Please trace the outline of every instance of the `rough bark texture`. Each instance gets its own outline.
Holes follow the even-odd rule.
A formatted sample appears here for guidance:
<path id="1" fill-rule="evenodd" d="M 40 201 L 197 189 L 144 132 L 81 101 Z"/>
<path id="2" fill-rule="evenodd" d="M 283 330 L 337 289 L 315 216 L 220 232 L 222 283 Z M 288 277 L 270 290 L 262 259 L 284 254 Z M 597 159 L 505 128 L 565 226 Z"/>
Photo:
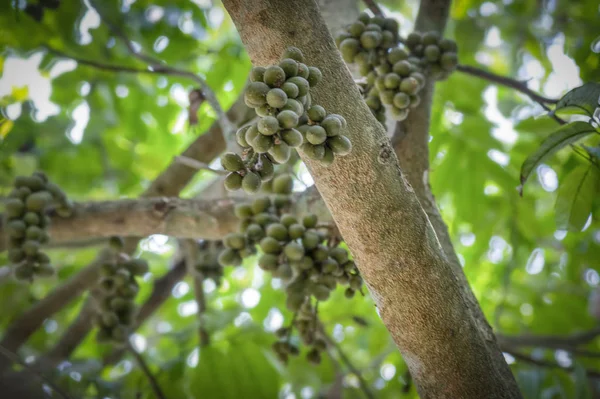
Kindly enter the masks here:
<path id="1" fill-rule="evenodd" d="M 480 330 L 489 341 L 495 340 L 492 328 L 487 321 L 469 285 L 453 245 L 447 226 L 443 220 L 431 190 L 429 179 L 429 149 L 431 109 L 435 85 L 435 81 L 428 81 L 421 93 L 421 106 L 411 112 L 406 120 L 397 125 L 393 140 L 394 148 L 402 169 L 415 192 L 434 229 L 448 259 L 455 275 L 463 289 L 463 293 L 468 305 L 468 309 Z M 450 0 L 422 0 L 420 6 L 415 25 L 415 30 L 421 32 L 436 31 L 443 35 L 450 10 Z M 505 365 L 505 358 L 497 349 L 495 344 L 487 347 L 497 368 L 507 382 L 511 382 L 514 390 L 518 389 L 510 371 Z"/>
<path id="2" fill-rule="evenodd" d="M 172 237 L 214 240 L 223 238 L 227 234 L 238 230 L 239 221 L 234 214 L 234 205 L 252 200 L 244 196 L 205 199 L 153 198 L 129 199 L 75 204 L 73 215 L 68 218 L 55 219 L 50 228 L 51 242 L 57 245 L 100 237 L 109 237 L 117 235 L 124 237 L 145 237 L 154 234 L 164 234 Z M 316 214 L 323 223 L 332 223 L 331 215 L 315 188 L 311 187 L 303 193 L 294 195 L 292 207 L 288 210 L 292 213 L 303 214 L 309 211 Z M 0 239 L 2 239 L 3 232 L 0 225 Z M 139 239 L 130 238 L 131 241 Z"/>
<path id="3" fill-rule="evenodd" d="M 494 341 L 479 329 L 470 312 L 463 285 L 456 275 L 412 189 L 403 176 L 396 157 L 383 129 L 370 113 L 339 54 L 313 0 L 289 2 L 260 0 L 225 0 L 224 4 L 236 25 L 254 65 L 268 65 L 277 62 L 282 51 L 289 45 L 298 46 L 305 54 L 307 64 L 321 68 L 324 78 L 314 91 L 314 102 L 323 105 L 328 111 L 343 114 L 349 122 L 348 136 L 353 140 L 354 150 L 348 157 L 338 159 L 329 169 L 311 162 L 303 156 L 338 227 L 354 256 L 379 310 L 381 317 L 398 346 L 413 376 L 421 398 L 519 398 L 520 394 L 504 376 L 509 367 L 494 360 L 499 351 Z"/>

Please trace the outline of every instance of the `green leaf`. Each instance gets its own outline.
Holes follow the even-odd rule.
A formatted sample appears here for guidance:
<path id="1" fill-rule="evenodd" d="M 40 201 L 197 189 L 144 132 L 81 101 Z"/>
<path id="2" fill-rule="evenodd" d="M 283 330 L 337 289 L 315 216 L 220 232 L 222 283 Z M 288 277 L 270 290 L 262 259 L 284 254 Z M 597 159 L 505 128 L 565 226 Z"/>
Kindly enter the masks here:
<path id="1" fill-rule="evenodd" d="M 557 228 L 572 231 L 581 231 L 587 221 L 592 208 L 593 202 L 600 186 L 600 172 L 597 166 L 593 164 L 579 166 L 568 175 L 560 186 L 558 193 L 555 207 Z"/>
<path id="2" fill-rule="evenodd" d="M 561 113 L 568 112 L 579 114 L 584 114 L 591 117 L 593 114 L 595 109 L 599 106 L 600 100 L 600 83 L 590 82 L 572 90 L 565 94 L 557 104 L 554 113 L 560 110 Z"/>
<path id="3" fill-rule="evenodd" d="M 586 371 L 585 367 L 580 363 L 576 362 L 574 366 L 574 371 L 575 371 L 574 375 L 575 379 L 574 383 L 576 392 L 575 397 L 582 399 L 587 399 L 592 397 L 589 386 L 589 380 Z"/>
<path id="4" fill-rule="evenodd" d="M 589 134 L 596 132 L 595 128 L 586 122 L 577 121 L 572 123 L 562 126 L 544 140 L 538 149 L 525 160 L 521 168 L 521 172 L 520 176 L 522 186 L 524 184 L 532 172 L 540 163 L 559 150 L 567 145 L 577 141 Z"/>
<path id="5" fill-rule="evenodd" d="M 584 145 L 582 146 L 590 156 L 593 159 L 597 161 L 600 161 L 600 146 L 589 147 Z"/>
<path id="6" fill-rule="evenodd" d="M 258 398 L 276 398 L 279 391 L 279 375 L 270 363 L 259 346 L 250 341 L 245 343 L 234 344 L 226 348 L 221 348 L 213 345 L 199 349 L 199 359 L 198 364 L 194 369 L 190 369 L 185 379 L 190 398 L 196 398 L 233 399 L 241 397 Z"/>

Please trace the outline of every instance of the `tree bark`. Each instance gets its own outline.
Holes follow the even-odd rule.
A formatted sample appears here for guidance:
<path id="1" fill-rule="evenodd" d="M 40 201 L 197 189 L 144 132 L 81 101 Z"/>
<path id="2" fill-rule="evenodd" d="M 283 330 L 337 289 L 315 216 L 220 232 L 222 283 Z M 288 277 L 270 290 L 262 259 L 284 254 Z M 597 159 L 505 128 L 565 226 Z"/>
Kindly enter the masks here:
<path id="1" fill-rule="evenodd" d="M 355 148 L 350 155 L 338 159 L 328 168 L 311 161 L 301 153 L 341 233 L 349 247 L 376 303 L 381 317 L 399 348 L 410 370 L 421 398 L 521 398 L 513 379 L 506 377 L 508 366 L 495 360 L 499 350 L 494 340 L 481 330 L 471 314 L 463 283 L 457 276 L 413 190 L 403 175 L 394 152 L 382 127 L 370 113 L 339 54 L 314 1 L 304 0 L 289 2 L 262 0 L 223 0 L 254 65 L 267 65 L 276 63 L 284 49 L 291 44 L 304 51 L 307 64 L 319 67 L 323 73 L 323 80 L 314 90 L 314 102 L 323 105 L 328 111 L 342 114 L 348 121 L 348 134 Z"/>

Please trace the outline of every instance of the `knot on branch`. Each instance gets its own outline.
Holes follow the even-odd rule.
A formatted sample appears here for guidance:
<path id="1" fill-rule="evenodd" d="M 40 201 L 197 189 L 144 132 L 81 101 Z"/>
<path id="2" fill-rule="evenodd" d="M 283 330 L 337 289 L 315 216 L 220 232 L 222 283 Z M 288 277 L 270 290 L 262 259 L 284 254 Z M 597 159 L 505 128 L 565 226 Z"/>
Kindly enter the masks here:
<path id="1" fill-rule="evenodd" d="M 152 214 L 158 219 L 164 219 L 168 215 L 170 211 L 176 208 L 176 204 L 172 203 L 172 201 L 167 198 L 161 198 L 158 202 L 154 204 Z"/>
<path id="2" fill-rule="evenodd" d="M 379 163 L 382 164 L 386 164 L 390 162 L 393 158 L 393 150 L 391 147 L 390 143 L 386 141 L 381 143 L 379 153 L 377 158 Z"/>

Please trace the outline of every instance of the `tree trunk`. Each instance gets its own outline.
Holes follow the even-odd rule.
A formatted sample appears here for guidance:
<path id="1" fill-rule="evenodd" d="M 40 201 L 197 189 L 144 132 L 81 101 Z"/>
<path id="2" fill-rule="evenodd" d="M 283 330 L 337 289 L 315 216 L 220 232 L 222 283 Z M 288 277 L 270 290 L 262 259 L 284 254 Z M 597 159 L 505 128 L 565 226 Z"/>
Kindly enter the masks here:
<path id="1" fill-rule="evenodd" d="M 505 362 L 498 361 L 500 353 L 495 341 L 474 320 L 464 293 L 466 281 L 457 276 L 413 190 L 402 174 L 396 157 L 383 129 L 370 113 L 339 54 L 314 1 L 304 0 L 289 2 L 270 0 L 223 0 L 224 4 L 231 16 L 254 64 L 265 65 L 276 63 L 284 49 L 293 44 L 304 52 L 307 64 L 319 67 L 323 73 L 323 80 L 314 91 L 314 102 L 322 105 L 330 112 L 342 114 L 348 121 L 348 134 L 354 145 L 354 152 L 326 168 L 301 156 L 306 163 L 341 233 L 349 247 L 376 303 L 381 317 L 403 355 L 422 398 L 521 398 L 520 394 Z"/>

